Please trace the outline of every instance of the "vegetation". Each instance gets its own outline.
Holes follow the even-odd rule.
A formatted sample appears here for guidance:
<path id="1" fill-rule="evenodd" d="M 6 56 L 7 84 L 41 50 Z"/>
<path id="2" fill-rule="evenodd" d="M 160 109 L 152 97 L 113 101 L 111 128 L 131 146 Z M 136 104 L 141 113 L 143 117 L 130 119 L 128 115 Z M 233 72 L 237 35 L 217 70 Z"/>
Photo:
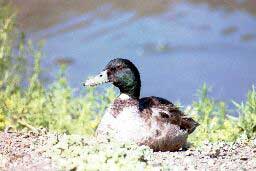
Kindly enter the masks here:
<path id="1" fill-rule="evenodd" d="M 79 92 L 79 96 L 74 95 L 75 90 L 70 87 L 65 77 L 65 66 L 61 67 L 55 81 L 48 87 L 43 86 L 40 78 L 42 74 L 42 69 L 40 65 L 41 58 L 43 57 L 41 45 L 36 46 L 30 41 L 25 41 L 24 36 L 17 38 L 19 36 L 13 36 L 15 32 L 14 16 L 10 11 L 8 6 L 0 6 L 0 129 L 2 130 L 8 126 L 10 126 L 15 129 L 34 129 L 38 127 L 43 127 L 53 131 L 69 133 L 92 135 L 104 110 L 116 95 L 112 88 L 106 89 L 103 94 L 92 88 Z M 185 112 L 192 115 L 200 124 L 197 130 L 190 136 L 190 140 L 194 145 L 198 145 L 207 140 L 211 142 L 222 141 L 234 141 L 243 135 L 248 138 L 255 138 L 256 130 L 256 94 L 254 86 L 248 93 L 247 101 L 241 104 L 234 102 L 239 116 L 238 118 L 232 117 L 225 103 L 214 100 L 207 95 L 209 91 L 206 85 L 203 85 L 198 94 L 199 99 L 190 106 L 185 109 Z M 30 61 L 33 61 L 33 66 L 30 65 Z M 18 46 L 13 46 L 18 42 Z M 32 72 L 28 71 L 32 68 Z"/>
<path id="2" fill-rule="evenodd" d="M 256 133 L 256 93 L 255 88 L 253 85 L 252 90 L 249 91 L 247 95 L 247 101 L 244 103 L 239 104 L 235 102 L 234 103 L 235 105 L 238 109 L 240 116 L 237 124 L 240 129 L 240 131 L 245 133 L 245 134 L 248 138 L 252 138 L 255 137 Z"/>
<path id="3" fill-rule="evenodd" d="M 145 146 L 138 146 L 134 144 L 123 144 L 110 140 L 108 141 L 99 139 L 91 138 L 93 137 L 88 138 L 78 135 L 61 135 L 52 134 L 48 135 L 47 144 L 43 146 L 46 148 L 41 150 L 44 156 L 51 157 L 57 165 L 59 170 L 152 170 L 152 165 L 149 165 L 149 160 L 152 158 L 153 152 L 149 147 Z"/>
<path id="4" fill-rule="evenodd" d="M 20 129 L 24 128 L 29 129 L 34 129 L 34 127 L 42 127 L 61 132 L 69 133 L 92 134 L 99 121 L 100 117 L 108 103 L 113 99 L 114 95 L 113 89 L 106 89 L 102 96 L 94 89 L 87 89 L 87 91 L 80 92 L 81 96 L 74 96 L 74 90 L 68 86 L 65 76 L 65 66 L 61 66 L 60 71 L 55 81 L 46 89 L 42 84 L 40 78 L 42 74 L 40 63 L 43 55 L 41 49 L 42 45 L 34 46 L 31 41 L 26 42 L 23 35 L 20 41 L 11 36 L 16 32 L 13 28 L 14 24 L 14 18 L 11 13 L 4 12 L 5 10 L 9 12 L 9 7 L 2 5 L 0 11 L 4 13 L 0 17 L 0 64 L 1 68 L 0 77 L 0 129 L 4 129 L 6 126 L 10 126 L 15 129 Z M 18 48 L 12 45 L 19 41 Z M 28 64 L 31 60 L 34 63 L 32 67 Z M 28 73 L 28 69 L 32 69 L 32 73 Z"/>
<path id="5" fill-rule="evenodd" d="M 219 102 L 213 99 L 208 97 L 209 90 L 205 83 L 202 88 L 198 92 L 199 101 L 193 103 L 192 107 L 187 108 L 186 112 L 191 114 L 200 124 L 200 125 L 192 136 L 190 136 L 190 141 L 197 145 L 198 145 L 205 141 L 216 142 L 220 141 L 233 142 L 239 138 L 254 138 L 256 134 L 256 94 L 254 86 L 252 88 L 248 93 L 246 102 L 240 104 L 236 102 L 232 102 L 236 105 L 236 110 L 239 114 L 238 118 L 228 114 L 231 111 L 227 109 L 225 102 Z"/>

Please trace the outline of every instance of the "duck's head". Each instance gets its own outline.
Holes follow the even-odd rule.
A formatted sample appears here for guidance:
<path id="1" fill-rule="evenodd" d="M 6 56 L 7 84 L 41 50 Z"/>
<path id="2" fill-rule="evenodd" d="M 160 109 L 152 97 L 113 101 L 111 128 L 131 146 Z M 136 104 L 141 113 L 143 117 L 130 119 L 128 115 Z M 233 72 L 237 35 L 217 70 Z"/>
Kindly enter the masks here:
<path id="1" fill-rule="evenodd" d="M 130 61 L 126 59 L 117 58 L 110 61 L 102 72 L 92 78 L 91 78 L 87 80 L 82 84 L 85 86 L 95 86 L 100 84 L 109 82 L 113 84 L 115 86 L 119 88 L 121 94 L 122 93 L 128 95 L 129 97 L 138 99 L 140 95 L 140 89 L 141 85 L 140 76 L 139 72 L 135 65 Z"/>

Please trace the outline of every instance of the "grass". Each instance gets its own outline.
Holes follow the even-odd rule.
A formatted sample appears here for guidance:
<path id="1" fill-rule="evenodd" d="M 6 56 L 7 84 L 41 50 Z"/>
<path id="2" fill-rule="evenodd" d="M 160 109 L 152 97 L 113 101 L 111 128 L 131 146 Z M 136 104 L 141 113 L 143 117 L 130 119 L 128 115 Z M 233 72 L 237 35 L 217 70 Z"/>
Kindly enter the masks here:
<path id="1" fill-rule="evenodd" d="M 236 108 L 236 110 L 239 114 L 238 119 L 228 112 L 232 111 L 226 108 L 227 105 L 223 102 L 214 100 L 207 95 L 209 91 L 205 83 L 202 88 L 199 90 L 198 94 L 199 100 L 193 103 L 192 108 L 190 107 L 187 112 L 192 114 L 192 116 L 201 124 L 192 136 L 190 136 L 190 141 L 197 145 L 198 145 L 205 141 L 216 142 L 220 141 L 233 142 L 242 136 L 248 138 L 255 138 L 256 134 L 256 94 L 254 86 L 248 92 L 246 101 L 241 103 L 233 102 Z"/>
<path id="2" fill-rule="evenodd" d="M 205 141 L 215 142 L 220 141 L 234 141 L 238 138 L 240 134 L 240 130 L 237 126 L 237 119 L 228 114 L 228 110 L 225 103 L 217 101 L 212 98 L 208 97 L 209 92 L 209 88 L 204 84 L 198 92 L 198 101 L 193 102 L 192 106 L 187 108 L 185 112 L 192 115 L 200 124 L 200 125 L 193 134 L 189 138 L 190 141 L 196 145 L 199 145 Z"/>
<path id="3" fill-rule="evenodd" d="M 6 123 L 15 129 L 18 129 L 36 127 L 43 127 L 56 131 L 70 134 L 74 133 L 85 134 L 92 134 L 96 127 L 102 114 L 106 107 L 114 97 L 114 93 L 113 89 L 106 89 L 102 96 L 94 89 L 89 89 L 85 92 L 81 92 L 82 95 L 78 96 L 74 96 L 74 90 L 70 88 L 64 75 L 65 71 L 64 66 L 62 68 L 55 81 L 48 88 L 44 88 L 40 82 L 39 78 L 40 72 L 40 55 L 38 54 L 35 58 L 34 71 L 29 80 L 28 87 L 22 88 L 17 88 L 13 90 L 12 86 L 7 85 L 6 88 L 0 91 L 0 99 L 3 103 L 1 105 L 1 115 L 8 119 Z M 9 92 L 10 89 L 14 91 Z"/>
<path id="4" fill-rule="evenodd" d="M 0 129 L 2 130 L 8 126 L 18 129 L 32 129 L 35 127 L 42 127 L 50 129 L 48 130 L 71 134 L 75 133 L 77 134 L 92 135 L 94 132 L 105 109 L 114 98 L 116 94 L 112 88 L 106 89 L 105 92 L 99 94 L 97 90 L 91 88 L 78 93 L 79 97 L 74 95 L 75 90 L 69 86 L 68 82 L 65 76 L 65 66 L 61 66 L 55 80 L 47 87 L 43 86 L 40 78 L 43 73 L 40 64 L 43 54 L 41 49 L 42 45 L 36 45 L 29 41 L 25 41 L 24 36 L 18 37 L 15 30 L 15 16 L 10 12 L 10 7 L 3 5 L 0 8 L 0 77 Z M 256 129 L 256 94 L 254 86 L 248 91 L 247 100 L 241 103 L 234 102 L 236 109 L 239 114 L 239 118 L 234 118 L 224 102 L 219 102 L 208 96 L 209 89 L 204 84 L 198 93 L 198 100 L 184 110 L 201 124 L 189 138 L 189 141 L 197 146 L 206 141 L 214 142 L 219 141 L 227 141 L 232 142 L 242 136 L 249 138 L 255 137 Z M 30 66 L 30 60 L 34 62 Z M 13 46 L 19 42 L 17 47 Z M 32 72 L 28 71 L 32 68 Z"/>
<path id="5" fill-rule="evenodd" d="M 236 102 L 233 102 L 237 108 L 239 112 L 239 118 L 237 127 L 238 126 L 240 130 L 241 131 L 245 133 L 245 134 L 248 138 L 252 138 L 255 137 L 256 133 L 256 93 L 255 88 L 253 85 L 252 88 L 248 93 L 247 96 L 247 100 L 244 104 L 243 102 L 240 104 Z"/>

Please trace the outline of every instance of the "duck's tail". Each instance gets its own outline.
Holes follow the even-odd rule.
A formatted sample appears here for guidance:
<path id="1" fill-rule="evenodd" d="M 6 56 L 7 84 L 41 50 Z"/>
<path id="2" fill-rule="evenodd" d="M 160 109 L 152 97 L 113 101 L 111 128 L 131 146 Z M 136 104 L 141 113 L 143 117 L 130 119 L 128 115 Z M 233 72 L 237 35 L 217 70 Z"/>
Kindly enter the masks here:
<path id="1" fill-rule="evenodd" d="M 188 132 L 189 134 L 193 132 L 196 128 L 196 127 L 200 125 L 199 123 L 195 121 L 190 117 L 186 116 L 182 116 L 181 123 L 180 127 L 183 129 L 188 130 Z"/>

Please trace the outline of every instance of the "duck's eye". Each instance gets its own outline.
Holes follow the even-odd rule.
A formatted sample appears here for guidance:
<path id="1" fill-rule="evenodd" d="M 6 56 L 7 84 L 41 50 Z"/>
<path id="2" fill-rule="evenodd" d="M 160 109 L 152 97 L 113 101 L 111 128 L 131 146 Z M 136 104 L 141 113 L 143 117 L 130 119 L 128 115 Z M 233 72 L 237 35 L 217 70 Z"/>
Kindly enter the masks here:
<path id="1" fill-rule="evenodd" d="M 118 66 L 117 65 L 115 69 L 118 70 L 122 69 L 122 67 L 123 66 L 119 65 Z"/>
<path id="2" fill-rule="evenodd" d="M 104 75 L 101 74 L 98 76 L 102 77 Z"/>
<path id="3" fill-rule="evenodd" d="M 116 71 L 116 68 L 111 68 L 111 71 L 114 71 L 112 72 Z"/>

